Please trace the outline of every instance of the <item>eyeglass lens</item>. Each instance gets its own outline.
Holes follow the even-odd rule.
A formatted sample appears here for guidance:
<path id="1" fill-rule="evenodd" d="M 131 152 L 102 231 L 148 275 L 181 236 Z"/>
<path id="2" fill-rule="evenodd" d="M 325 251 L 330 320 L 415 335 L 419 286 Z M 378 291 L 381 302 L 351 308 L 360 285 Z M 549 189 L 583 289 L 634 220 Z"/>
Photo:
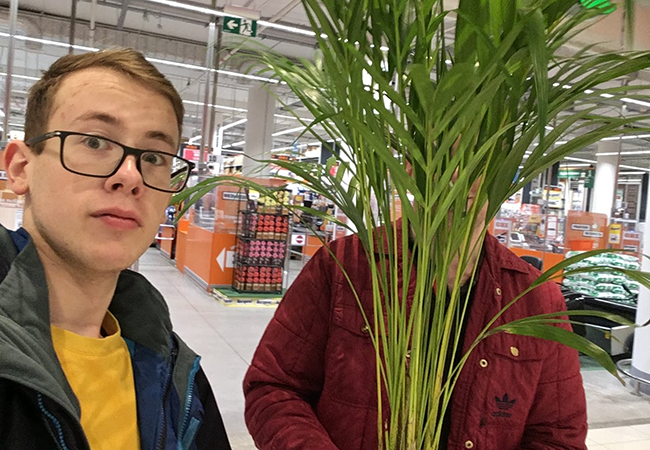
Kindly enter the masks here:
<path id="1" fill-rule="evenodd" d="M 63 154 L 63 162 L 68 169 L 82 174 L 94 176 L 107 176 L 114 172 L 123 157 L 124 149 L 119 145 L 99 137 L 78 135 L 71 134 L 64 139 Z M 168 191 L 178 191 L 182 189 L 188 176 L 189 168 L 187 162 L 171 154 L 151 151 L 143 153 L 140 157 L 140 167 L 144 183 L 152 187 Z"/>

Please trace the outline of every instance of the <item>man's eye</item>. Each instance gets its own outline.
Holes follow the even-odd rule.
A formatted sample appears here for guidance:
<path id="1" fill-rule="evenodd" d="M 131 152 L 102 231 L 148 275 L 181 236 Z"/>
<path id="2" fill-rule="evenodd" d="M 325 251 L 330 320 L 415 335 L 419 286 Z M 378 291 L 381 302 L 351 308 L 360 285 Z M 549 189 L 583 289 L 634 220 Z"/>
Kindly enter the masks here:
<path id="1" fill-rule="evenodd" d="M 165 158 L 161 155 L 153 153 L 143 154 L 143 161 L 149 164 L 156 165 L 161 165 L 165 164 Z"/>
<path id="2" fill-rule="evenodd" d="M 84 141 L 85 145 L 91 149 L 96 150 L 102 150 L 107 148 L 108 146 L 108 142 L 100 138 L 94 137 L 87 137 Z"/>

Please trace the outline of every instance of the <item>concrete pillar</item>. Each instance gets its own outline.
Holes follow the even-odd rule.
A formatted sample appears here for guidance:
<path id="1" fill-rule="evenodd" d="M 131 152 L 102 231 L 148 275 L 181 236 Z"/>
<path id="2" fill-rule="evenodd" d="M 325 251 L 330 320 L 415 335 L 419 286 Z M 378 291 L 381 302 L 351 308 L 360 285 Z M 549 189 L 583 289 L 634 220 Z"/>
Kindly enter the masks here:
<path id="1" fill-rule="evenodd" d="M 609 156 L 597 156 L 597 162 L 592 202 L 591 208 L 591 212 L 605 214 L 611 218 L 614 197 L 618 159 L 617 155 Z M 619 149 L 619 143 L 615 141 L 598 142 L 598 153 L 617 153 Z"/>
<path id="2" fill-rule="evenodd" d="M 270 159 L 270 151 L 273 145 L 274 115 L 276 104 L 276 100 L 274 94 L 274 87 L 269 85 L 257 84 L 249 88 L 248 97 L 248 107 L 244 150 L 243 171 L 243 176 L 262 177 L 269 176 L 269 167 L 254 160 L 266 160 Z"/>
<path id="3" fill-rule="evenodd" d="M 650 347 L 647 342 L 650 342 L 650 326 L 636 329 L 634 335 L 634 343 L 633 348 L 631 373 L 636 376 L 646 380 L 650 381 Z M 643 324 L 650 320 L 650 290 L 642 286 L 638 298 L 636 320 L 636 324 Z M 650 223 L 647 219 L 643 227 L 643 253 L 646 254 L 650 253 Z M 650 259 L 644 257 L 642 260 L 642 271 L 646 272 L 650 271 Z M 646 394 L 650 394 L 650 385 L 641 384 L 639 389 Z M 650 207 L 650 201 L 647 202 L 646 209 Z"/>

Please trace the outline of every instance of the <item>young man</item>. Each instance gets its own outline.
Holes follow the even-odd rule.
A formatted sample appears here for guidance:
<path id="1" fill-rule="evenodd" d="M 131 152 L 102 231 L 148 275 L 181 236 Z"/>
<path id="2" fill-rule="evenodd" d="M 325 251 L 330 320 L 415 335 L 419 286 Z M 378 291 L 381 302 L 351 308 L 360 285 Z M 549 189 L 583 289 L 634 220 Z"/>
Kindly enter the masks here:
<path id="1" fill-rule="evenodd" d="M 377 405 L 375 353 L 366 324 L 347 280 L 327 249 L 321 249 L 306 266 L 284 297 L 260 343 L 244 382 L 247 426 L 260 450 L 377 450 Z M 558 344 L 520 336 L 499 334 L 482 341 L 467 360 L 455 389 L 444 427 L 443 447 L 449 450 L 477 449 L 494 450 L 586 450 L 586 405 L 577 352 Z M 497 313 L 536 279 L 539 273 L 487 234 L 480 256 L 476 251 L 472 260 L 479 265 L 477 281 L 472 290 L 470 310 L 463 325 L 464 342 L 462 352 L 466 353 L 480 332 Z M 333 242 L 330 248 L 349 276 L 358 293 L 369 321 L 373 320 L 372 288 L 367 258 L 358 237 L 350 236 Z M 532 315 L 561 311 L 566 307 L 558 286 L 548 282 L 520 300 L 495 325 Z M 478 242 L 485 222 L 485 207 L 478 220 L 473 242 Z M 409 292 L 413 292 L 416 280 L 415 273 L 409 282 Z M 460 279 L 467 283 L 471 270 L 470 266 Z"/>
<path id="2" fill-rule="evenodd" d="M 181 98 L 170 82 L 139 53 L 133 50 L 118 49 L 59 58 L 31 89 L 26 114 L 25 141 L 10 141 L 5 152 L 6 171 L 13 192 L 25 196 L 24 228 L 14 233 L 0 227 L 0 441 L 1 449 L 117 450 L 154 449 L 230 449 L 220 414 L 197 355 L 173 333 L 168 309 L 160 293 L 139 274 L 125 270 L 145 252 L 156 234 L 172 194 L 184 188 L 192 164 L 176 156 L 184 112 Z"/>

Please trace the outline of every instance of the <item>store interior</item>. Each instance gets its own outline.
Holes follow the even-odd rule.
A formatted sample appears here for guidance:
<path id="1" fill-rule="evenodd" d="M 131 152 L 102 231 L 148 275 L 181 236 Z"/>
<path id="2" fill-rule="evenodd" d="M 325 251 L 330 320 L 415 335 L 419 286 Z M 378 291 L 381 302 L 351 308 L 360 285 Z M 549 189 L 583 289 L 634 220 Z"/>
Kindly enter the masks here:
<path id="1" fill-rule="evenodd" d="M 347 218 L 325 199 L 281 178 L 292 175 L 276 164 L 262 165 L 259 159 L 301 161 L 324 165 L 337 150 L 337 142 L 326 140 L 326 132 L 319 124 L 305 132 L 313 118 L 286 85 L 250 72 L 234 46 L 244 35 L 294 60 L 315 58 L 317 43 L 300 0 L 198 0 L 183 2 L 159 0 L 4 0 L 0 2 L 0 113 L 2 148 L 12 139 L 22 139 L 28 91 L 42 72 L 67 52 L 81 53 L 118 46 L 132 47 L 140 51 L 172 82 L 183 98 L 185 114 L 180 155 L 198 164 L 189 186 L 215 175 L 246 176 L 277 190 L 273 198 L 229 184 L 219 185 L 181 216 L 182 204 L 171 205 L 154 243 L 134 268 L 149 278 L 166 296 L 178 332 L 202 354 L 235 449 L 255 449 L 244 427 L 241 381 L 259 338 L 287 289 L 321 246 L 352 232 L 324 217 L 328 215 L 345 223 Z M 505 202 L 488 229 L 501 243 L 539 269 L 547 269 L 580 251 L 609 248 L 622 249 L 606 263 L 625 269 L 641 269 L 649 230 L 650 134 L 627 134 L 583 148 L 563 159 Z M 585 356 L 582 360 L 589 410 L 589 449 L 650 449 L 650 385 L 629 376 L 625 387 Z M 586 272 L 559 280 L 568 308 L 613 312 L 636 320 L 640 285 L 624 275 L 598 276 Z M 603 319 L 583 319 L 586 325 L 576 325 L 575 331 L 606 350 L 628 376 L 635 348 L 634 330 Z M 621 7 L 558 51 L 569 53 L 580 45 L 593 44 L 592 52 L 620 49 L 623 14 Z M 0 223 L 10 229 L 21 227 L 24 199 L 10 191 L 0 157 Z M 650 110 L 650 102 L 634 99 L 615 100 L 603 93 L 600 109 L 614 115 L 646 115 Z M 636 26 L 635 50 L 650 50 L 650 36 L 644 26 Z M 637 24 L 650 23 L 650 0 L 635 2 Z M 630 84 L 650 82 L 650 72 L 639 72 Z M 454 39 L 454 18 L 449 16 L 448 37 Z M 231 18 L 237 18 L 237 34 L 227 27 Z M 584 261 L 584 267 L 601 262 L 595 258 Z M 553 122 L 545 127 L 552 133 Z"/>

